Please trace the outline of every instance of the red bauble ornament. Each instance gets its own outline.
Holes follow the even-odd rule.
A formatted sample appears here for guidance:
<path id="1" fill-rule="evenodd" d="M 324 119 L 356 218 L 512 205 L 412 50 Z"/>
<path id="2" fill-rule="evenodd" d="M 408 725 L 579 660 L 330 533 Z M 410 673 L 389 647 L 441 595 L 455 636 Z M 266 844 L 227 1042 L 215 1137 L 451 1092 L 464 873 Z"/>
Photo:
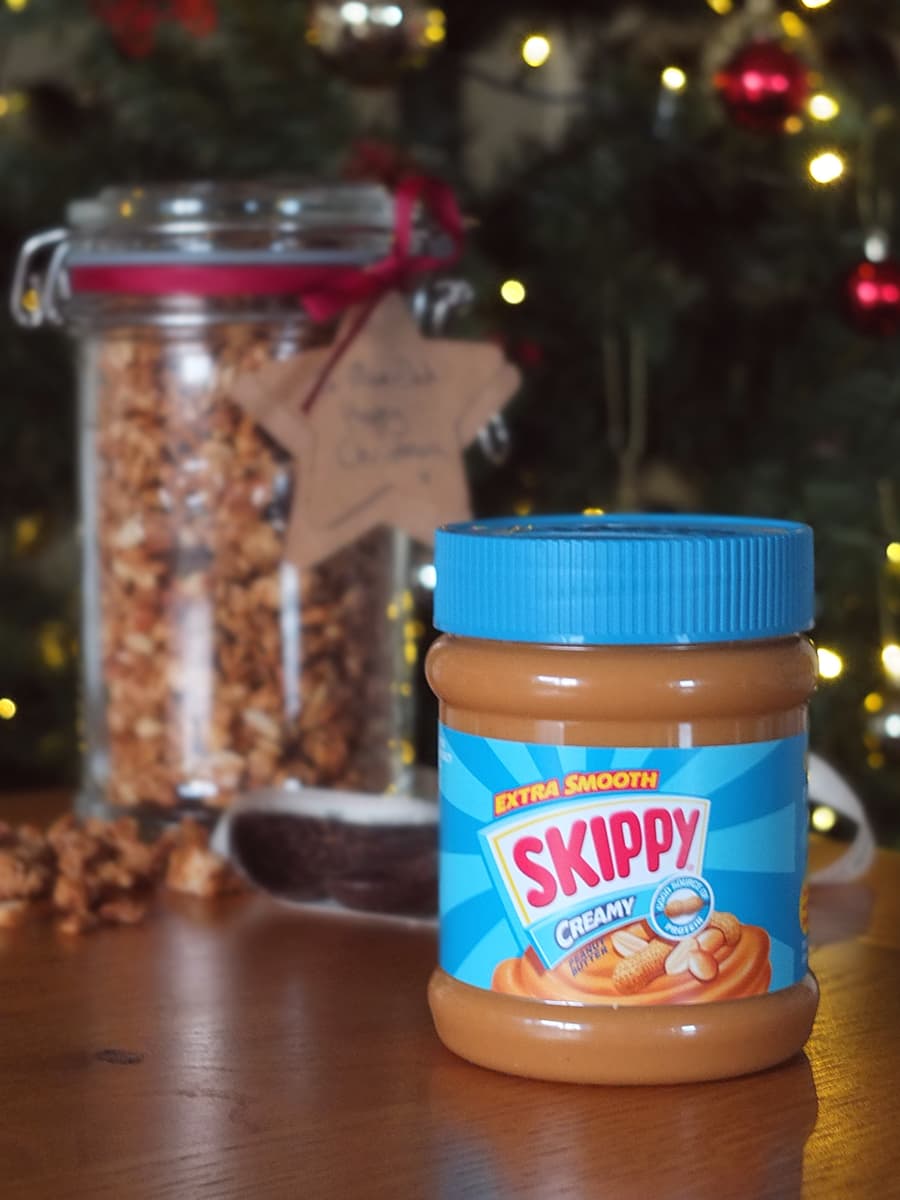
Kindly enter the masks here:
<path id="1" fill-rule="evenodd" d="M 900 332 L 900 263 L 892 259 L 876 263 L 867 261 L 855 267 L 848 275 L 845 282 L 845 294 L 851 323 L 859 332 L 880 337 L 891 337 Z"/>
<path id="2" fill-rule="evenodd" d="M 732 120 L 739 125 L 757 132 L 774 133 L 781 131 L 787 118 L 800 113 L 810 92 L 809 67 L 796 55 L 773 40 L 758 40 L 738 51 L 714 77 L 714 84 Z"/>

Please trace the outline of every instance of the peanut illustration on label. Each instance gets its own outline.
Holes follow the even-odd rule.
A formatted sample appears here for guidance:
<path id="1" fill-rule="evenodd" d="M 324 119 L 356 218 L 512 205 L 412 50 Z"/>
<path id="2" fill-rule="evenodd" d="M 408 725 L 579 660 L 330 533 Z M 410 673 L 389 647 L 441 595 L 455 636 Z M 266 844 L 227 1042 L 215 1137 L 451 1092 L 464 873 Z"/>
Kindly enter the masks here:
<path id="1" fill-rule="evenodd" d="M 690 936 L 674 943 L 659 937 L 646 938 L 644 922 L 617 930 L 609 936 L 612 947 L 621 960 L 613 969 L 612 984 L 621 995 L 637 995 L 663 975 L 675 977 L 688 974 L 701 983 L 710 983 L 719 976 L 720 958 L 724 960 L 741 939 L 743 929 L 734 914 L 713 912 L 707 927 L 696 936 Z M 695 912 L 698 906 L 686 903 L 692 898 L 675 898 L 665 909 L 668 916 L 680 916 Z"/>
<path id="2" fill-rule="evenodd" d="M 644 918 L 622 925 L 583 944 L 554 967 L 545 969 L 532 953 L 498 963 L 492 982 L 493 990 L 527 996 L 552 997 L 582 1002 L 648 1005 L 697 1002 L 737 998 L 765 993 L 771 977 L 768 934 L 760 927 L 742 924 L 735 914 L 713 910 L 700 932 L 682 937 L 661 937 Z"/>

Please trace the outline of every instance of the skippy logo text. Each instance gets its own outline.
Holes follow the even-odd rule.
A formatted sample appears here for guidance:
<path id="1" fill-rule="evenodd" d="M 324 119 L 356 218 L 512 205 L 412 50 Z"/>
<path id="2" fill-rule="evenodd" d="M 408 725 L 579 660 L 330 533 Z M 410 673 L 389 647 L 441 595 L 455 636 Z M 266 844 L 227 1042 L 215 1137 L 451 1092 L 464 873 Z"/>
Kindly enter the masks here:
<path id="1" fill-rule="evenodd" d="M 483 853 L 515 927 L 524 935 L 523 944 L 532 944 L 548 967 L 553 965 L 573 946 L 614 926 L 646 917 L 653 891 L 664 879 L 678 872 L 702 873 L 710 801 L 695 797 L 620 793 L 613 799 L 594 797 L 580 801 L 564 800 L 546 805 L 536 798 L 525 800 L 529 810 L 494 822 L 480 832 Z M 641 772 L 620 772 L 638 776 Z"/>

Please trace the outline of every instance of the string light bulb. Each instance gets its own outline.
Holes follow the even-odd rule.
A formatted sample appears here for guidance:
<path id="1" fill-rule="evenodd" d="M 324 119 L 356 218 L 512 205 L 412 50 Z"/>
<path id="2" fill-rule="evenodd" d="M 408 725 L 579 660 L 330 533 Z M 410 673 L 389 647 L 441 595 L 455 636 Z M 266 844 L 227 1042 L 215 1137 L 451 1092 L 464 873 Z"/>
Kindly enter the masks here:
<path id="1" fill-rule="evenodd" d="M 892 565 L 900 565 L 900 542 L 892 541 L 885 547 L 885 557 Z"/>
<path id="2" fill-rule="evenodd" d="M 894 681 L 900 681 L 900 645 L 893 643 L 889 643 L 883 646 L 881 653 L 881 661 L 886 672 Z"/>
<path id="3" fill-rule="evenodd" d="M 843 660 L 839 654 L 826 647 L 817 647 L 818 671 L 820 678 L 827 680 L 837 679 L 842 673 L 844 668 Z"/>
<path id="4" fill-rule="evenodd" d="M 810 97 L 807 107 L 810 116 L 819 121 L 824 122 L 834 119 L 840 113 L 840 105 L 832 96 L 819 92 Z"/>
<path id="5" fill-rule="evenodd" d="M 418 582 L 424 589 L 433 591 L 436 587 L 437 577 L 436 569 L 434 563 L 427 563 L 420 566 L 417 574 Z"/>
<path id="6" fill-rule="evenodd" d="M 69 651 L 65 628 L 61 622 L 46 622 L 40 630 L 38 637 L 38 645 L 41 658 L 44 664 L 51 670 L 61 670 L 65 665 L 69 656 Z"/>
<path id="7" fill-rule="evenodd" d="M 802 38 L 806 31 L 806 26 L 800 17 L 796 14 L 789 11 L 784 11 L 780 17 L 780 23 L 783 31 L 786 36 L 792 38 Z"/>
<path id="8" fill-rule="evenodd" d="M 814 829 L 819 832 L 824 833 L 830 832 L 834 828 L 838 819 L 836 811 L 827 805 L 821 805 L 814 808 L 811 815 L 811 823 Z"/>
<path id="9" fill-rule="evenodd" d="M 11 719 L 16 715 L 17 707 L 14 701 L 6 696 L 0 699 L 0 719 L 7 720 Z"/>
<path id="10" fill-rule="evenodd" d="M 524 39 L 521 48 L 521 56 L 526 65 L 533 68 L 538 68 L 544 65 L 550 57 L 552 50 L 552 44 L 550 38 L 542 34 L 531 34 Z"/>
<path id="11" fill-rule="evenodd" d="M 426 24 L 424 32 L 424 38 L 430 45 L 438 45 L 446 39 L 446 14 L 441 8 L 431 8 L 426 15 Z"/>
<path id="12" fill-rule="evenodd" d="M 814 156 L 808 163 L 808 172 L 813 181 L 819 184 L 825 185 L 836 181 L 844 174 L 845 166 L 843 158 L 834 151 L 825 151 Z"/>
<path id="13" fill-rule="evenodd" d="M 500 290 L 501 297 L 507 304 L 514 305 L 520 304 L 525 300 L 527 293 L 525 286 L 519 279 L 507 279 L 502 284 Z"/>
<path id="14" fill-rule="evenodd" d="M 668 90 L 675 92 L 680 92 L 686 87 L 687 81 L 686 73 L 679 67 L 672 65 L 665 68 L 661 73 L 660 79 L 663 86 Z"/>

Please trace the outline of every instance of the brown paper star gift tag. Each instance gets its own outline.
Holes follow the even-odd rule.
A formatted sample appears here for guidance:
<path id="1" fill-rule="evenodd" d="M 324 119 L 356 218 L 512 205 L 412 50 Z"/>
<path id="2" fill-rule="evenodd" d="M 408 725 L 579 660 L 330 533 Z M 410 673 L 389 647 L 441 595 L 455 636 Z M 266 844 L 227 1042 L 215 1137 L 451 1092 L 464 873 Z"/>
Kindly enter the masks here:
<path id="1" fill-rule="evenodd" d="M 362 316 L 358 307 L 345 313 L 334 346 L 310 351 L 243 376 L 231 394 L 277 442 L 294 455 L 297 463 L 295 494 L 286 543 L 286 556 L 300 566 L 312 565 L 381 523 L 395 526 L 430 544 L 436 525 L 471 516 L 462 452 L 494 413 L 504 405 L 520 385 L 520 373 L 494 344 L 423 337 L 401 295 L 388 293 L 353 337 Z M 347 340 L 347 347 L 335 357 L 335 348 Z"/>

